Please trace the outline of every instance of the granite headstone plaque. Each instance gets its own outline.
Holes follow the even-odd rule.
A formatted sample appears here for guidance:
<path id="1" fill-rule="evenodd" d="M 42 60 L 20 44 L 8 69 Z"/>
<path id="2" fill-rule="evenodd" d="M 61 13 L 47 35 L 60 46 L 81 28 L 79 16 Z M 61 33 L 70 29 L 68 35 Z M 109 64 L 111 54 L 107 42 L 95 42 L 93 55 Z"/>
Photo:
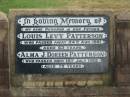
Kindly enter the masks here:
<path id="1" fill-rule="evenodd" d="M 16 19 L 16 71 L 19 73 L 101 73 L 107 71 L 108 65 L 108 56 L 109 52 L 108 48 L 109 26 L 109 17 L 105 16 L 59 16 L 48 16 L 45 15 L 41 16 L 17 16 Z"/>

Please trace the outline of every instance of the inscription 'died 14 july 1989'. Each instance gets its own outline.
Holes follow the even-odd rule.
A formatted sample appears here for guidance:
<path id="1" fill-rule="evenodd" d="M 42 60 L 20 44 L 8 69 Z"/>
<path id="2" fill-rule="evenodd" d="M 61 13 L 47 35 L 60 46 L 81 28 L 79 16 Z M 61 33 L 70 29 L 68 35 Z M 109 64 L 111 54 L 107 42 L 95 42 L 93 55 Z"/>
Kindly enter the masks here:
<path id="1" fill-rule="evenodd" d="M 16 19 L 16 72 L 19 73 L 73 73 L 102 73 L 107 71 L 108 67 L 109 49 L 108 50 L 109 40 L 108 36 L 109 30 L 109 17 L 105 16 L 17 16 Z"/>

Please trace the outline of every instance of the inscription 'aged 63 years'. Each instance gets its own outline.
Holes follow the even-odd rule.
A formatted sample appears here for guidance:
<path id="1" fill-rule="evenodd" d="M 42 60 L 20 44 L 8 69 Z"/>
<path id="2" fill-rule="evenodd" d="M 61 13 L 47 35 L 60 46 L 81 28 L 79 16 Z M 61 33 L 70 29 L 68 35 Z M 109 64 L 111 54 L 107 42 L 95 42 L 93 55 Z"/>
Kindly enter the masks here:
<path id="1" fill-rule="evenodd" d="M 40 74 L 49 73 L 102 73 L 107 72 L 108 68 L 109 51 L 108 47 L 109 43 L 108 32 L 109 34 L 109 17 L 105 16 L 60 16 L 62 15 L 56 16 L 49 16 L 43 15 L 45 16 L 17 16 L 16 19 L 16 72 L 19 73 L 25 73 L 30 74 L 37 73 L 35 74 L 42 73 Z"/>

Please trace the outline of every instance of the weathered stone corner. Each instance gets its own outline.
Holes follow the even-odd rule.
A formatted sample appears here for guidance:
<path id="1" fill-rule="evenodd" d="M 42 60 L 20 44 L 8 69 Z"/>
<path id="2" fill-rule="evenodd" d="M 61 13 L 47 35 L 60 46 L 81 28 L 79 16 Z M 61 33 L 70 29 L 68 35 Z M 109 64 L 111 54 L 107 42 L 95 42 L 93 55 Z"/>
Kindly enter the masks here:
<path id="1" fill-rule="evenodd" d="M 8 58 L 8 19 L 6 14 L 2 12 L 0 12 L 0 97 L 10 97 L 9 86 L 9 73 Z"/>

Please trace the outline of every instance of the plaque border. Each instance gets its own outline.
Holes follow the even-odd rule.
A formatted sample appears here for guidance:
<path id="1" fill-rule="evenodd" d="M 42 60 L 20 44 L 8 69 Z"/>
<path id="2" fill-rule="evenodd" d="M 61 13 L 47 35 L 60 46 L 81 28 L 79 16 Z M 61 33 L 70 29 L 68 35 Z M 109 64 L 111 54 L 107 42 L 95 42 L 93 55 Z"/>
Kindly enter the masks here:
<path id="1" fill-rule="evenodd" d="M 69 73 L 65 72 L 60 73 L 56 72 L 46 73 L 45 74 L 53 74 L 51 75 L 56 74 L 61 74 L 59 75 L 64 74 L 98 74 L 107 73 L 108 71 L 108 64 L 107 64 L 106 65 L 107 69 L 102 70 L 104 71 L 91 72 L 89 71 L 83 72 L 77 73 L 79 72 L 67 72 Z M 105 51 L 108 50 L 108 53 L 109 51 L 109 35 L 110 29 L 109 31 L 110 25 L 109 26 L 110 17 L 109 16 L 103 15 L 93 15 L 92 17 L 103 17 L 107 18 L 108 21 L 107 22 L 108 30 L 106 31 L 108 36 L 106 40 L 108 42 L 107 47 L 107 49 L 105 47 Z M 81 17 L 87 17 L 89 18 L 92 16 L 88 15 L 83 15 L 85 14 L 81 15 L 77 15 L 69 14 L 70 15 L 65 14 L 61 15 L 63 14 L 59 15 L 51 15 L 51 17 L 61 17 L 59 16 L 64 17 L 76 17 L 74 18 Z M 16 70 L 17 68 L 15 65 L 15 72 L 19 74 L 44 74 L 43 72 L 39 73 L 41 72 L 36 73 L 32 72 L 31 73 L 27 72 L 26 73 L 24 72 L 20 72 Z M 50 17 L 50 15 L 35 15 L 35 17 L 43 17 L 41 16 L 46 17 Z M 22 15 L 18 16 L 15 17 L 16 21 L 18 18 L 27 17 L 28 17 L 28 16 Z M 107 57 L 104 59 L 107 59 L 107 62 L 106 63 L 108 63 L 109 57 L 109 53 L 108 54 Z M 17 57 L 17 50 L 15 47 L 15 54 Z M 17 26 L 18 23 L 15 23 L 16 30 L 18 29 Z M 18 34 L 16 33 L 15 34 L 16 41 L 17 39 L 18 41 L 17 36 Z M 33 15 L 28 15 L 30 16 L 29 17 L 33 17 Z M 89 27 L 94 27 L 92 26 L 86 26 Z M 15 59 L 15 63 L 17 66 L 16 62 L 17 63 Z M 100 27 L 98 26 L 93 26 L 96 27 Z M 70 32 L 73 33 L 74 33 L 74 31 Z M 19 34 L 21 33 L 23 32 L 21 31 Z M 22 44 L 18 44 L 19 46 Z M 88 45 L 90 44 L 86 44 L 86 46 Z M 91 31 L 87 32 L 90 33 L 90 32 Z M 17 43 L 18 42 L 14 43 L 17 44 Z M 105 27 L 104 24 L 103 26 Z M 64 27 L 66 26 L 61 26 Z M 14 31 L 16 32 L 17 32 L 18 31 Z M 97 31 L 92 31 L 95 32 Z M 76 25 L 75 27 L 77 27 Z M 81 27 L 80 25 L 79 27 Z M 99 40 L 98 38 L 97 40 Z M 30 62 L 29 64 L 31 64 Z M 61 62 L 60 64 L 62 64 Z M 70 64 L 69 62 L 68 64 Z M 22 29 L 22 26 L 21 27 Z M 16 45 L 15 46 L 16 48 Z"/>

